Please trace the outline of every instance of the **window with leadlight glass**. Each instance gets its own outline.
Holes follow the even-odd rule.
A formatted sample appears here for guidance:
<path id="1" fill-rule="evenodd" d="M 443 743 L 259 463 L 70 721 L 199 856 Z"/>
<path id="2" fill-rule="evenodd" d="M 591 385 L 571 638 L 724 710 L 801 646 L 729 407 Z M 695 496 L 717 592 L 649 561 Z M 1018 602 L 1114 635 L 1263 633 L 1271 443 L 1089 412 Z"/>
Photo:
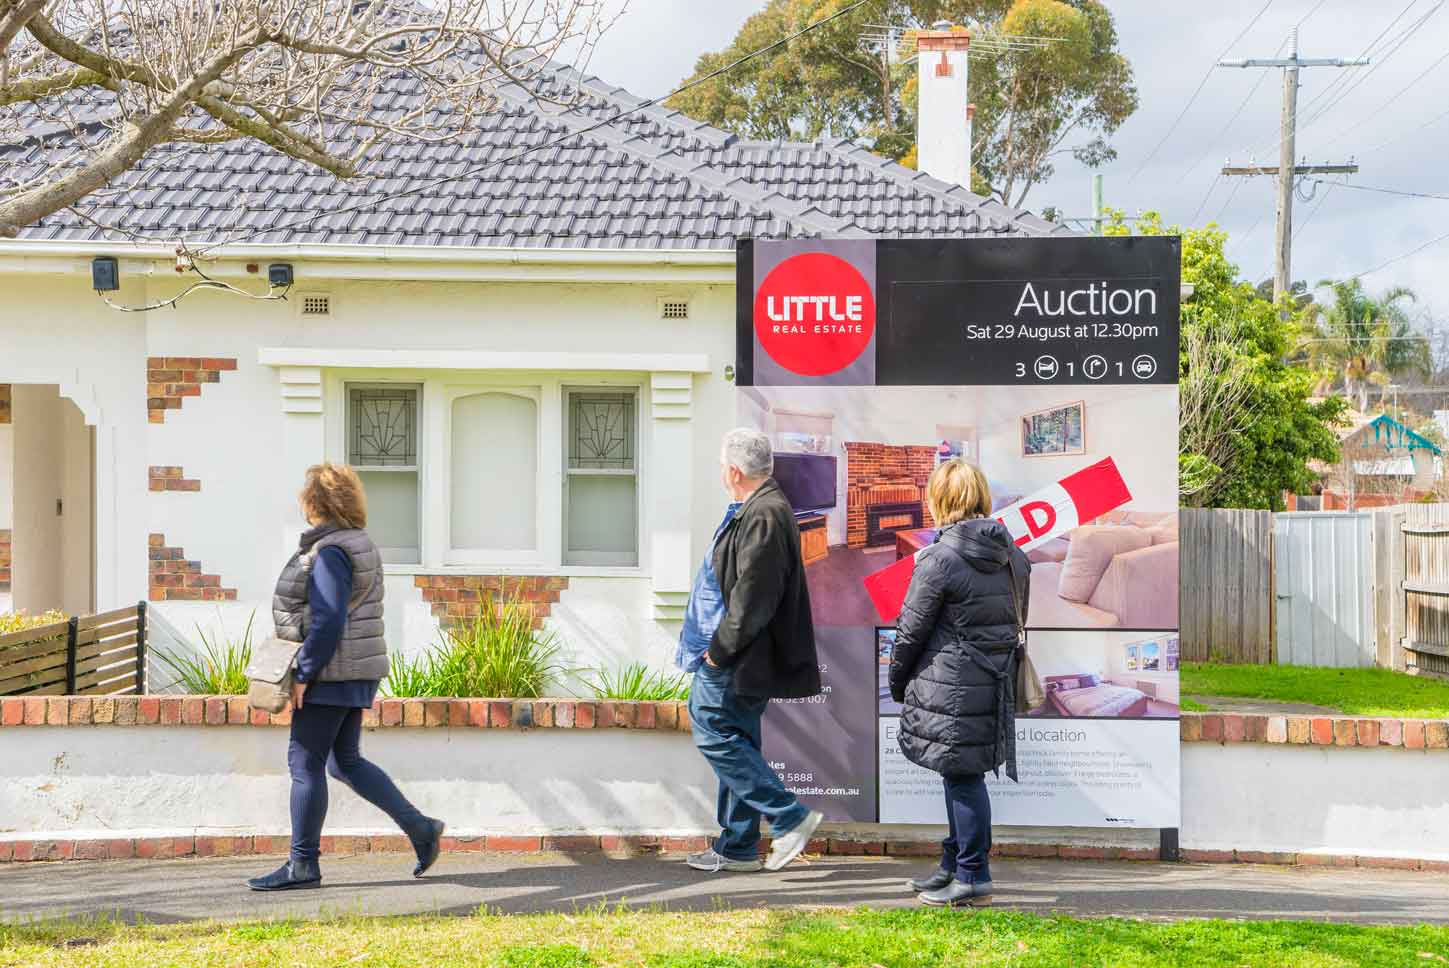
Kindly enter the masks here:
<path id="1" fill-rule="evenodd" d="M 572 388 L 565 391 L 564 464 L 564 540 L 563 559 L 565 564 L 633 566 L 638 564 L 638 509 L 637 420 L 638 394 L 635 388 Z"/>
<path id="2" fill-rule="evenodd" d="M 348 385 L 346 409 L 348 460 L 362 479 L 368 502 L 368 529 L 385 563 L 420 564 L 420 489 L 418 456 L 421 391 L 416 385 Z"/>

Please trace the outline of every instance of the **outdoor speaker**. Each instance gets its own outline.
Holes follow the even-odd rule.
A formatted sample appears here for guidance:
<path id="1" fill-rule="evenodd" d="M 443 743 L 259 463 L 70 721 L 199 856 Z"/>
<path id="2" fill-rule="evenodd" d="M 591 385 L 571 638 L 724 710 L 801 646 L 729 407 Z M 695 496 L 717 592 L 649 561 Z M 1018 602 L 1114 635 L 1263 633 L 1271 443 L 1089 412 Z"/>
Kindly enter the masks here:
<path id="1" fill-rule="evenodd" d="M 273 263 L 268 266 L 268 282 L 271 287 L 290 287 L 293 283 L 293 274 L 292 265 L 287 263 Z"/>
<path id="2" fill-rule="evenodd" d="M 113 257 L 97 257 L 92 260 L 92 273 L 93 289 L 99 292 L 107 292 L 119 290 L 119 276 L 117 259 Z"/>

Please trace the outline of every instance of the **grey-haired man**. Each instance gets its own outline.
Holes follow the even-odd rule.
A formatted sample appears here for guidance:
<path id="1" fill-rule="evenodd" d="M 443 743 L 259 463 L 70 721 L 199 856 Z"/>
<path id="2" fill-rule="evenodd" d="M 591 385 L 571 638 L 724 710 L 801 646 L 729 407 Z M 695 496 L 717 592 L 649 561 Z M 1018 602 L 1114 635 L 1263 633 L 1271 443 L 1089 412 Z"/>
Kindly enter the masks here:
<path id="1" fill-rule="evenodd" d="M 683 669 L 695 673 L 689 698 L 694 742 L 720 779 L 717 813 L 722 832 L 710 849 L 688 857 L 688 866 L 708 872 L 778 870 L 794 860 L 804 849 L 823 818 L 800 803 L 766 762 L 761 751 L 761 721 L 770 699 L 807 697 L 820 693 L 821 683 L 798 528 L 791 505 L 771 475 L 774 455 L 768 437 L 754 430 L 736 429 L 725 436 L 721 454 L 721 480 L 731 501 L 696 577 L 687 610 L 677 659 Z M 773 839 L 768 860 L 761 862 L 758 849 L 762 817 L 770 819 Z"/>

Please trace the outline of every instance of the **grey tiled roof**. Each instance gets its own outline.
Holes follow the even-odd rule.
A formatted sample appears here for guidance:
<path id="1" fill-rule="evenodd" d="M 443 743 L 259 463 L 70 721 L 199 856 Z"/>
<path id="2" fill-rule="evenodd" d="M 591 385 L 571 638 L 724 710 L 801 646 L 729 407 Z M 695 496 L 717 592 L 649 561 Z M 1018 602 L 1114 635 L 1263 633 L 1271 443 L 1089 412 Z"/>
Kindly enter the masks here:
<path id="1" fill-rule="evenodd" d="M 74 212 L 57 213 L 20 233 L 26 239 L 94 240 L 120 237 L 106 225 L 143 236 L 203 242 L 315 243 L 620 248 L 728 249 L 741 237 L 1046 235 L 1070 234 L 1066 229 L 882 159 L 846 140 L 803 143 L 747 141 L 660 106 L 645 108 L 595 130 L 583 130 L 644 102 L 629 93 L 562 68 L 542 83 L 547 95 L 578 85 L 581 95 L 565 110 L 514 87 L 500 91 L 500 104 L 465 139 L 445 144 L 408 143 L 388 146 L 373 175 L 345 181 L 247 140 L 201 149 L 166 146 L 151 152 L 113 191 L 96 195 Z M 37 129 L 36 140 L 0 147 L 0 163 L 19 173 L 48 164 L 61 148 Z M 514 158 L 520 149 L 561 142 Z M 423 183 L 427 189 L 393 197 Z"/>

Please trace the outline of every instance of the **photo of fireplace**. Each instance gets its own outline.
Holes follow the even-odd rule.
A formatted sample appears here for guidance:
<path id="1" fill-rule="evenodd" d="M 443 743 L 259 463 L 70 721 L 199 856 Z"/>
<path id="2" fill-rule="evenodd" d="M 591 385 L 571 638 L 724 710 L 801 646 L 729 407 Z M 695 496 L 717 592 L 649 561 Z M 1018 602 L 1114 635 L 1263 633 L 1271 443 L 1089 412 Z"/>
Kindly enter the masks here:
<path id="1" fill-rule="evenodd" d="M 936 448 L 929 446 L 894 445 L 877 442 L 846 441 L 844 447 L 847 455 L 846 468 L 847 497 L 846 544 L 852 548 L 888 548 L 894 546 L 896 533 L 930 526 L 931 520 L 926 501 L 926 484 L 936 463 Z"/>
<path id="2" fill-rule="evenodd" d="M 868 503 L 866 508 L 867 524 L 866 547 L 894 546 L 896 531 L 922 528 L 923 510 L 919 495 L 900 503 Z M 911 485 L 911 490 L 918 490 Z"/>

